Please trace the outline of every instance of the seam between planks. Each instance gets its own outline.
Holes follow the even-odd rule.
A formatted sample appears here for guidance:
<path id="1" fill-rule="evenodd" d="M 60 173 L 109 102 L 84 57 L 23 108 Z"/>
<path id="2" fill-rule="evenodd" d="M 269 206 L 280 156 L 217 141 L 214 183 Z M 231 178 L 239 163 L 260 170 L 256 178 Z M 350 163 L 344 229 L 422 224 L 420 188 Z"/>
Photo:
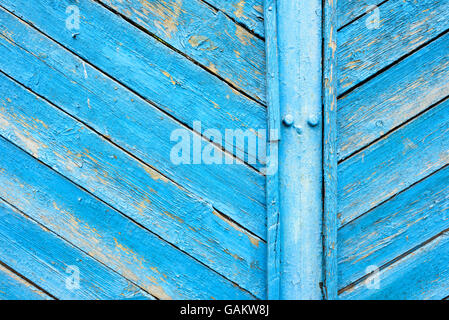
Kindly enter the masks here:
<path id="1" fill-rule="evenodd" d="M 0 133 L 0 137 L 4 139 L 4 140 L 31 157 L 37 162 L 51 170 L 52 172 L 66 180 L 75 186 L 82 191 L 121 215 L 145 231 L 150 233 L 165 243 L 177 250 L 180 254 L 184 254 L 193 260 L 211 271 L 240 289 L 242 291 L 247 293 L 256 299 L 260 299 L 251 292 L 243 288 L 238 284 L 231 280 L 215 270 L 179 248 L 178 247 L 147 228 L 110 204 L 97 197 L 82 186 L 73 181 L 67 177 L 56 171 L 51 167 L 39 159 L 36 158 L 25 150 L 11 141 L 1 134 Z M 54 233 L 59 237 L 69 243 L 71 243 L 64 238 L 58 234 L 52 231 Z M 96 260 L 96 259 L 87 253 L 80 249 L 80 250 L 88 255 L 92 258 Z M 149 291 L 143 290 L 147 293 Z"/>
<path id="2" fill-rule="evenodd" d="M 98 67 L 82 57 L 53 38 L 42 31 L 32 24 L 22 19 L 12 12 L 5 8 L 0 4 L 0 8 L 7 12 L 23 23 L 32 28 L 38 32 L 43 36 L 50 40 L 59 46 L 64 50 L 71 54 L 104 75 L 111 80 L 115 82 L 138 97 L 152 106 L 169 118 L 189 131 L 194 133 L 199 136 L 205 141 L 212 144 L 231 157 L 239 163 L 244 165 L 262 176 L 265 176 L 261 171 L 254 166 L 248 163 L 244 160 L 237 157 L 232 153 L 225 149 L 225 145 L 221 146 L 204 136 L 199 132 L 195 131 L 192 127 L 172 115 L 152 101 L 142 95 L 121 81 L 117 79 L 104 70 Z M 15 44 L 16 45 L 25 51 L 35 56 L 35 55 L 30 52 L 19 45 Z M 259 104 L 261 108 L 265 108 L 264 104 Z M 243 150 L 246 156 L 248 154 Z M 241 150 L 237 148 L 237 146 L 236 149 Z"/>
<path id="3" fill-rule="evenodd" d="M 58 298 L 54 296 L 49 292 L 38 285 L 15 270 L 5 263 L 0 259 L 0 265 L 30 285 L 39 290 L 51 298 L 55 300 L 59 300 Z M 0 199 L 15 209 L 17 209 L 16 208 L 0 197 Z"/>

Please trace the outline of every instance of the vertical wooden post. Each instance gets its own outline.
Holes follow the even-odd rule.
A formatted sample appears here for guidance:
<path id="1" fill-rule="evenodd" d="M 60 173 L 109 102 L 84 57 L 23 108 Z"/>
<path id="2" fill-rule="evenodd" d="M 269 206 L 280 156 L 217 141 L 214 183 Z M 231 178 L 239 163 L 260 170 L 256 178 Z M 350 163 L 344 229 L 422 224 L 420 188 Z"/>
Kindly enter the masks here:
<path id="1" fill-rule="evenodd" d="M 324 190 L 323 209 L 323 242 L 324 254 L 323 258 L 324 270 L 324 298 L 330 300 L 337 299 L 338 290 L 337 283 L 338 274 L 337 273 L 337 90 L 337 71 L 336 67 L 337 59 L 336 55 L 337 43 L 337 0 L 324 0 L 323 15 L 323 174 L 324 182 L 323 186 Z"/>
<path id="2" fill-rule="evenodd" d="M 335 215 L 336 205 L 335 117 L 336 107 L 334 70 L 335 56 L 335 36 L 333 32 L 335 3 L 331 0 L 265 0 L 265 20 L 267 64 L 267 91 L 269 127 L 280 132 L 279 136 L 269 134 L 270 156 L 276 154 L 279 158 L 277 174 L 267 175 L 268 253 L 268 299 L 332 299 L 336 297 L 336 265 L 335 261 L 336 219 Z"/>

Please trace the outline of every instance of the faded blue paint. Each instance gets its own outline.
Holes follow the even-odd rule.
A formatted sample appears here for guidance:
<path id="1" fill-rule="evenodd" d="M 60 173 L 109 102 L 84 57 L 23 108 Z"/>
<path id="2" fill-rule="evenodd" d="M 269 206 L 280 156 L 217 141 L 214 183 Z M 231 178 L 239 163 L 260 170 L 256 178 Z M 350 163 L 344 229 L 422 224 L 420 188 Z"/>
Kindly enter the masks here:
<path id="1" fill-rule="evenodd" d="M 280 299 L 322 299 L 323 263 L 322 222 L 323 214 L 322 191 L 322 87 L 322 1 L 277 1 L 278 26 L 280 115 L 282 119 L 290 116 L 294 122 L 291 126 L 285 121 L 281 128 L 279 154 L 281 255 Z"/>
<path id="2" fill-rule="evenodd" d="M 74 1 L 3 1 L 0 5 L 0 147 L 0 216 L 3 223 L 0 229 L 0 299 L 62 299 L 183 298 L 205 299 L 304 298 L 317 299 L 343 299 L 441 299 L 449 296 L 448 238 L 449 92 L 448 1 L 439 0 L 408 1 L 394 0 L 340 0 L 336 18 L 336 0 L 286 1 L 260 0 L 123 1 L 109 0 L 77 2 L 82 12 L 81 30 L 75 35 L 64 27 L 67 7 Z M 268 137 L 270 156 L 280 155 L 279 172 L 266 175 L 261 164 L 175 166 L 170 160 L 170 132 L 181 128 L 193 137 L 192 120 L 201 120 L 203 129 L 281 129 Z M 66 266 L 73 264 L 81 267 L 82 288 L 76 292 L 66 289 Z M 367 5 L 378 5 L 381 21 L 377 30 L 366 25 L 373 13 L 366 14 Z M 214 146 L 219 155 L 237 154 L 243 147 L 224 146 L 224 151 Z M 378 275 L 379 288 L 369 287 Z M 254 147 L 245 153 L 255 156 Z"/>
<path id="3" fill-rule="evenodd" d="M 280 297 L 280 289 L 281 255 L 279 197 L 279 167 L 278 163 L 279 153 L 280 117 L 279 94 L 279 64 L 277 26 L 277 17 L 276 0 L 268 0 L 264 2 L 265 34 L 266 34 L 267 82 L 268 120 L 267 118 L 269 132 L 268 141 L 268 157 L 270 159 L 271 170 L 267 174 L 266 190 L 267 216 L 267 240 L 268 244 L 267 263 L 267 295 L 269 300 L 278 300 Z"/>
<path id="4" fill-rule="evenodd" d="M 136 161 L 130 156 L 100 137 L 96 133 L 2 75 L 0 75 L 2 91 L 10 94 L 2 101 L 0 134 L 16 144 L 58 172 L 89 191 L 93 195 L 106 202 L 139 224 L 206 264 L 262 297 L 265 293 L 263 279 L 263 272 L 266 250 L 263 242 L 226 219 L 218 213 L 209 205 L 162 176 L 151 168 Z M 180 251 L 173 251 L 173 257 L 177 253 L 179 262 L 185 259 Z M 25 123 L 33 123 L 36 119 L 44 124 L 30 127 Z M 192 269 L 195 264 L 193 260 L 184 264 Z M 140 245 L 144 236 L 140 237 L 134 231 Z M 161 252 L 170 248 L 167 243 Z M 172 269 L 174 262 L 170 262 L 167 266 Z M 182 285 L 177 278 L 175 286 Z M 117 226 L 117 230 L 129 228 Z M 215 244 L 211 246 L 202 245 L 209 243 Z M 144 272 L 141 277 L 146 280 Z M 53 189 L 61 190 L 61 186 Z M 44 188 L 38 186 L 36 190 Z M 204 279 L 209 279 L 205 274 Z"/>
<path id="5" fill-rule="evenodd" d="M 83 28 L 74 39 L 72 32 L 64 27 L 67 17 L 65 8 L 74 3 L 70 0 L 63 0 L 56 2 L 49 0 L 32 1 L 24 0 L 13 1 L 2 1 L 1 6 L 14 13 L 98 68 L 141 96 L 191 129 L 194 121 L 201 121 L 203 128 L 217 129 L 224 135 L 224 129 L 239 129 L 245 131 L 252 128 L 248 135 L 257 138 L 256 130 L 266 128 L 266 110 L 264 106 L 245 96 L 193 62 L 169 48 L 155 38 L 145 34 L 99 4 L 93 1 L 84 1 L 77 3 L 82 16 L 82 24 Z M 224 144 L 224 148 L 234 154 L 234 148 L 246 150 L 241 144 L 234 145 Z M 246 152 L 253 157 L 257 157 L 257 146 L 251 145 Z M 105 25 L 96 22 L 101 20 Z M 99 51 L 98 43 L 102 44 Z"/>
<path id="6" fill-rule="evenodd" d="M 338 294 L 337 271 L 337 192 L 338 188 L 337 177 L 337 90 L 337 32 L 336 28 L 337 14 L 337 0 L 325 0 L 323 10 L 323 93 L 323 173 L 323 269 L 323 291 L 324 299 L 331 300 L 335 300 Z"/>

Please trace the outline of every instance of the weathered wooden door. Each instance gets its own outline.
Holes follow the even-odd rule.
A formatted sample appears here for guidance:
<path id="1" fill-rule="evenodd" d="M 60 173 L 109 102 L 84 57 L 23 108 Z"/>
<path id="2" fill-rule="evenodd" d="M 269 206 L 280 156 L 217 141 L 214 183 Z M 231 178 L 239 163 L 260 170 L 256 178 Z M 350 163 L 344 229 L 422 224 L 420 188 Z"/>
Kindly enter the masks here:
<path id="1" fill-rule="evenodd" d="M 449 218 L 449 84 L 449 1 L 443 0 L 311 0 L 305 1 L 259 0 L 2 0 L 0 4 L 0 275 L 0 299 L 442 299 L 449 296 Z"/>

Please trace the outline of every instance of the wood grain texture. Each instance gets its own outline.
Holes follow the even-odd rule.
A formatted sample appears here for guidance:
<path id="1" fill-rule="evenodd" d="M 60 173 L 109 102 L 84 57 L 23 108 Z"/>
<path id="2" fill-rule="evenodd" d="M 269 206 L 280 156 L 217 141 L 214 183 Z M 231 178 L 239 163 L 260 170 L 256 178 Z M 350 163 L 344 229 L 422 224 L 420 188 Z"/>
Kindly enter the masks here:
<path id="1" fill-rule="evenodd" d="M 380 267 L 445 230 L 449 228 L 449 166 L 441 170 L 396 196 L 392 199 L 346 225 L 338 232 L 339 242 L 339 287 L 342 288 L 365 275 L 370 266 Z"/>
<path id="2" fill-rule="evenodd" d="M 162 40 L 201 64 L 210 71 L 221 77 L 257 100 L 265 103 L 265 71 L 264 42 L 233 21 L 220 11 L 216 12 L 210 6 L 199 0 L 184 1 L 150 0 L 101 0 L 100 2 L 105 4 L 152 33 Z"/>
<path id="3" fill-rule="evenodd" d="M 386 1 L 384 0 L 338 0 L 338 28 L 345 26 L 353 20 L 367 13 L 371 14 L 370 10 L 375 6 L 380 6 L 378 5 Z"/>
<path id="4" fill-rule="evenodd" d="M 339 183 L 338 188 L 338 202 L 339 224 L 343 225 L 358 217 L 366 211 L 391 197 L 440 168 L 449 162 L 449 100 L 446 100 L 394 132 L 340 164 L 338 170 Z"/>
<path id="5" fill-rule="evenodd" d="M 449 84 L 447 80 L 449 76 L 449 35 L 448 33 L 430 44 L 350 93 L 338 100 L 339 160 L 343 159 L 377 139 L 393 129 L 449 95 Z"/>
<path id="6" fill-rule="evenodd" d="M 365 19 L 359 19 L 338 33 L 339 51 L 338 49 L 339 80 L 338 95 L 370 77 L 379 71 L 443 32 L 449 28 L 449 21 L 447 17 L 449 13 L 449 2 L 445 0 L 432 0 L 412 1 L 392 0 L 387 2 L 380 7 L 380 25 L 379 29 L 367 28 Z"/>
<path id="7" fill-rule="evenodd" d="M 268 118 L 267 121 L 269 130 L 270 130 L 268 139 L 270 164 L 266 176 L 267 231 L 268 252 L 267 255 L 267 283 L 268 299 L 272 300 L 276 300 L 280 299 L 280 286 L 281 250 L 280 242 L 279 173 L 279 166 L 278 162 L 279 154 L 280 115 L 279 94 L 279 65 L 277 19 L 277 8 L 275 0 L 266 0 L 264 3 L 264 14 L 266 41 L 266 59 L 267 71 L 266 75 L 267 85 Z"/>
<path id="8" fill-rule="evenodd" d="M 324 268 L 323 283 L 324 299 L 329 300 L 336 300 L 338 291 L 337 282 L 337 227 L 338 223 L 337 216 L 337 186 L 338 182 L 337 169 L 337 74 L 337 57 L 336 53 L 337 49 L 337 9 L 338 5 L 337 0 L 325 0 L 323 10 L 323 83 L 322 95 L 323 103 L 323 262 Z"/>
<path id="9" fill-rule="evenodd" d="M 29 155 L 1 139 L 2 150 L 8 151 L 1 158 L 1 183 L 0 196 L 45 226 L 124 277 L 137 284 L 156 297 L 162 299 L 248 299 L 253 297 L 218 274 L 130 220 L 120 213 L 96 199 L 47 167 L 39 163 Z M 32 243 L 23 244 L 24 248 L 30 247 L 33 243 L 44 248 L 51 245 L 55 240 L 33 239 L 28 235 L 23 237 Z M 55 283 L 55 287 L 48 291 L 52 293 L 56 290 L 63 290 L 65 286 Z M 22 270 L 29 276 L 30 265 L 24 265 Z M 173 226 L 170 232 L 180 238 L 182 237 Z M 120 289 L 117 285 L 117 289 L 111 288 L 109 295 Z M 61 249 L 57 256 L 63 255 L 66 250 Z M 78 265 L 82 271 L 82 266 L 73 260 L 73 265 Z M 45 275 L 47 271 L 43 270 L 37 274 Z M 20 222 L 17 232 L 22 229 Z M 31 250 L 30 259 L 34 256 Z M 20 255 L 18 251 L 17 256 L 19 261 Z M 87 257 L 80 260 L 87 261 Z M 10 238 L 15 239 L 16 235 Z"/>
<path id="10" fill-rule="evenodd" d="M 170 156 L 174 144 L 170 138 L 173 131 L 182 130 L 193 141 L 193 133 L 180 124 L 102 73 L 85 63 L 4 11 L 0 9 L 0 25 L 6 35 L 0 35 L 0 51 L 8 59 L 8 63 L 0 63 L 1 70 L 14 77 L 23 84 L 54 103 L 67 112 L 76 117 L 96 130 L 186 189 L 198 195 L 214 207 L 255 233 L 264 239 L 266 234 L 265 225 L 265 180 L 263 176 L 245 165 L 219 165 L 213 164 L 177 165 L 173 163 Z M 230 158 L 217 148 L 212 149 L 223 158 Z M 203 148 L 212 144 L 203 141 Z"/>
<path id="11" fill-rule="evenodd" d="M 278 19 L 279 81 L 280 113 L 284 123 L 281 127 L 279 147 L 279 177 L 281 241 L 281 276 L 280 281 L 281 299 L 318 300 L 323 299 L 322 283 L 323 279 L 323 224 L 323 186 L 322 95 L 323 84 L 322 55 L 322 2 L 318 0 L 304 2 L 297 0 L 293 1 L 279 1 L 277 9 Z"/>
<path id="12" fill-rule="evenodd" d="M 219 0 L 201 0 L 210 4 L 215 8 L 223 12 L 227 15 L 233 19 L 238 23 L 246 27 L 247 29 L 252 31 L 259 36 L 264 37 L 263 12 L 263 0 L 225 0 L 227 1 Z"/>
<path id="13" fill-rule="evenodd" d="M 264 242 L 239 227 L 221 215 L 211 206 L 179 186 L 171 182 L 154 170 L 115 147 L 81 124 L 1 74 L 1 90 L 9 94 L 2 99 L 0 110 L 0 134 L 13 142 L 60 173 L 83 187 L 93 194 L 197 259 L 257 295 L 263 296 L 265 289 L 264 276 L 266 249 Z M 193 287 L 190 283 L 182 286 L 186 291 Z M 203 288 L 196 295 L 207 294 L 207 289 Z M 178 253 L 178 261 L 186 258 L 177 251 L 173 251 Z M 204 271 L 193 272 L 199 277 L 201 273 L 208 273 Z M 185 298 L 194 293 L 189 291 Z M 117 227 L 118 232 L 125 227 Z M 164 247 L 169 250 L 169 246 Z"/>
<path id="14" fill-rule="evenodd" d="M 52 298 L 42 291 L 34 286 L 30 283 L 11 271 L 6 268 L 2 265 L 0 265 L 0 300 L 51 300 Z"/>
<path id="15" fill-rule="evenodd" d="M 78 249 L 64 241 L 41 225 L 32 221 L 13 209 L 4 202 L 0 200 L 0 215 L 2 222 L 0 230 L 0 253 L 3 262 L 18 272 L 26 275 L 28 279 L 59 299 L 153 299 L 149 294 Z M 66 285 L 70 279 L 71 273 L 66 271 L 72 266 L 78 267 L 80 274 L 79 288 Z M 0 138 L 3 145 L 5 141 Z M 2 161 L 2 171 L 4 170 Z"/>
<path id="16" fill-rule="evenodd" d="M 15 1 L 2 1 L 2 6 L 35 26 L 49 36 L 135 91 L 191 128 L 194 121 L 201 121 L 203 128 L 219 130 L 224 137 L 224 129 L 249 130 L 248 135 L 257 139 L 257 130 L 266 128 L 266 111 L 265 107 L 241 94 L 207 71 L 133 26 L 97 3 L 90 0 L 78 3 L 81 18 L 79 34 L 74 37 L 74 33 L 64 27 L 67 17 L 66 8 L 74 3 L 69 0 L 58 1 L 42 0 L 31 2 L 25 0 Z M 257 147 L 247 148 L 241 143 L 236 143 L 235 148 L 246 151 L 252 158 L 257 156 Z M 225 143 L 223 147 L 234 154 L 234 146 Z"/>
<path id="17" fill-rule="evenodd" d="M 447 231 L 434 240 L 390 266 L 380 271 L 378 274 L 380 281 L 379 289 L 367 289 L 366 284 L 363 282 L 341 294 L 339 299 L 372 300 L 380 299 L 385 300 L 421 300 L 442 299 L 448 296 L 448 291 L 447 284 L 449 280 L 449 234 Z"/>

